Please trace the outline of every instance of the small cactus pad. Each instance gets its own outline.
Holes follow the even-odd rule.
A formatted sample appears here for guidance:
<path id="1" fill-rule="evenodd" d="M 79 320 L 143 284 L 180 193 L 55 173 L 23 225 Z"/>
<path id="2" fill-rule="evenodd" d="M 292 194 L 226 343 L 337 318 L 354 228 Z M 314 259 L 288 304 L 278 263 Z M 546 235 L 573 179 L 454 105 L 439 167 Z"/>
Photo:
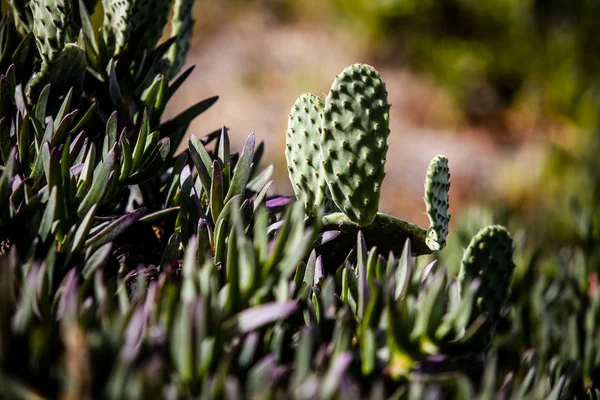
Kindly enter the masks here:
<path id="1" fill-rule="evenodd" d="M 324 105 L 320 98 L 312 94 L 302 94 L 296 101 L 291 110 L 288 122 L 288 129 L 286 135 L 286 147 L 285 154 L 287 162 L 290 180 L 297 198 L 301 199 L 305 205 L 305 212 L 309 215 L 314 216 L 319 208 L 323 206 L 326 200 L 327 186 L 322 174 L 321 158 L 319 152 L 319 132 L 321 128 L 320 120 Z"/>
<path id="2" fill-rule="evenodd" d="M 59 0 L 34 0 L 29 3 L 31 8 L 33 19 L 33 30 L 38 50 L 42 58 L 46 62 L 51 62 L 55 60 L 63 49 L 67 38 L 67 29 L 71 10 L 69 1 Z"/>
<path id="3" fill-rule="evenodd" d="M 320 148 L 326 182 L 336 205 L 353 221 L 362 226 L 369 226 L 373 221 L 378 209 L 382 182 L 385 175 L 384 168 L 388 146 L 390 105 L 388 104 L 386 87 L 379 74 L 373 67 L 362 64 L 355 64 L 346 68 L 334 81 L 326 100 L 322 121 L 323 132 L 320 141 Z"/>
<path id="4" fill-rule="evenodd" d="M 513 241 L 507 230 L 503 226 L 493 225 L 482 229 L 473 237 L 463 256 L 459 277 L 460 287 L 464 290 L 465 285 L 477 278 L 482 279 L 476 295 L 477 301 L 477 308 L 480 313 L 487 313 L 490 322 L 494 323 L 499 319 L 501 311 L 508 297 L 510 285 L 515 265 L 513 261 Z"/>
<path id="5" fill-rule="evenodd" d="M 445 247 L 450 218 L 449 211 L 449 199 L 450 177 L 448 165 L 448 159 L 442 155 L 438 155 L 431 160 L 425 182 L 425 194 L 424 198 L 428 215 L 430 222 L 430 226 L 427 232 L 426 243 L 432 250 L 437 251 Z"/>

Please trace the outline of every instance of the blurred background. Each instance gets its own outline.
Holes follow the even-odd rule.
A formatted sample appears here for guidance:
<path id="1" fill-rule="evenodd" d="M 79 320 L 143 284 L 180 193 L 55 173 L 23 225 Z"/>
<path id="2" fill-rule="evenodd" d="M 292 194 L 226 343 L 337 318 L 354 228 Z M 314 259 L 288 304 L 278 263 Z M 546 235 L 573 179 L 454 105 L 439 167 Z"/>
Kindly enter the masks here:
<path id="1" fill-rule="evenodd" d="M 380 211 L 425 225 L 427 221 L 423 200 L 423 182 L 430 159 L 438 152 L 450 157 L 452 224 L 465 221 L 510 223 L 514 221 L 545 243 L 582 240 L 594 228 L 600 196 L 600 141 L 597 134 L 600 74 L 600 2 L 589 0 L 243 0 L 197 0 L 193 11 L 197 23 L 187 65 L 197 65 L 194 73 L 169 107 L 172 113 L 203 98 L 219 94 L 219 102 L 194 122 L 189 130 L 200 137 L 224 125 L 230 128 L 233 149 L 240 149 L 250 131 L 266 144 L 266 162 L 275 164 L 276 181 L 272 192 L 292 194 L 285 166 L 284 149 L 288 112 L 298 95 L 310 91 L 324 98 L 334 77 L 347 65 L 358 62 L 374 65 L 386 82 L 392 107 L 390 145 Z"/>

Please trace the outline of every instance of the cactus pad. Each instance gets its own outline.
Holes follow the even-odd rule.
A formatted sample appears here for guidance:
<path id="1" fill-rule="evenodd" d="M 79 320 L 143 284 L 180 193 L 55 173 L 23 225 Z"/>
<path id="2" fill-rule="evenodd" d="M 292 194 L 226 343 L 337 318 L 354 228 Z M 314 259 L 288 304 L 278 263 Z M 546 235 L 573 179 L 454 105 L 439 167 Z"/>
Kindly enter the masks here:
<path id="1" fill-rule="evenodd" d="M 43 62 L 40 71 L 36 72 L 32 77 L 26 88 L 26 95 L 29 101 L 33 102 L 46 84 L 51 83 L 58 93 L 62 90 L 73 88 L 73 94 L 74 98 L 79 98 L 82 88 L 86 67 L 85 52 L 77 44 L 69 43 L 65 47 L 59 54 L 53 62 Z"/>
<path id="2" fill-rule="evenodd" d="M 105 11 L 103 28 L 107 43 L 109 43 L 115 55 L 120 53 L 126 46 L 131 37 L 137 38 L 140 48 L 145 46 L 151 48 L 155 46 L 160 37 L 168 16 L 170 1 L 166 0 L 101 0 Z"/>
<path id="3" fill-rule="evenodd" d="M 33 21 L 32 11 L 28 1 L 18 0 L 8 0 L 8 2 L 11 6 L 17 32 L 23 36 L 27 35 L 32 29 Z"/>
<path id="4" fill-rule="evenodd" d="M 184 64 L 190 45 L 194 22 L 192 8 L 194 0 L 175 0 L 173 8 L 173 16 L 171 22 L 171 36 L 177 36 L 177 38 L 169 50 L 168 57 L 171 64 L 170 75 L 170 79 L 179 73 Z"/>
<path id="5" fill-rule="evenodd" d="M 507 230 L 503 226 L 493 225 L 482 229 L 472 239 L 463 256 L 459 277 L 460 289 L 465 291 L 465 285 L 477 278 L 482 279 L 476 294 L 477 304 L 477 312 L 482 313 L 487 313 L 489 321 L 493 324 L 500 318 L 501 310 L 508 298 L 510 285 L 515 265 L 513 261 L 513 242 Z"/>
<path id="6" fill-rule="evenodd" d="M 288 129 L 286 135 L 286 148 L 285 152 L 290 179 L 296 196 L 304 202 L 307 215 L 316 215 L 317 210 L 324 205 L 326 200 L 327 186 L 321 172 L 322 168 L 318 140 L 321 127 L 320 120 L 324 105 L 320 98 L 312 94 L 302 94 L 296 101 L 291 110 L 288 122 Z"/>
<path id="7" fill-rule="evenodd" d="M 33 30 L 38 50 L 42 58 L 46 62 L 51 62 L 55 60 L 63 49 L 66 42 L 67 32 L 71 10 L 69 1 L 59 0 L 34 0 L 29 3 L 31 8 L 33 19 Z"/>
<path id="8" fill-rule="evenodd" d="M 362 226 L 369 226 L 373 221 L 378 209 L 382 181 L 385 175 L 384 168 L 388 146 L 390 105 L 388 104 L 386 87 L 379 74 L 373 67 L 362 64 L 355 64 L 346 68 L 335 80 L 327 97 L 322 119 L 323 131 L 320 140 L 320 149 L 326 182 L 336 205 L 353 221 Z"/>
<path id="9" fill-rule="evenodd" d="M 449 210 L 449 199 L 450 177 L 448 165 L 448 159 L 442 155 L 437 155 L 431 162 L 427 174 L 425 182 L 425 194 L 424 198 L 430 223 L 430 227 L 427 232 L 426 242 L 429 248 L 436 251 L 445 247 L 446 243 L 446 237 L 448 233 L 448 227 L 450 219 Z"/>

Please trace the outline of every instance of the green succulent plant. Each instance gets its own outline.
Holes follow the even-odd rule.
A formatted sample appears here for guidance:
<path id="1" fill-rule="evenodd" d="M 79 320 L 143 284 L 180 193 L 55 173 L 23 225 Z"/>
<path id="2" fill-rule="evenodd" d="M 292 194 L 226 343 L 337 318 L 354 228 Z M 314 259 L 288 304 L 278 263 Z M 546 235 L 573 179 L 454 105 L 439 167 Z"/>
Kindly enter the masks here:
<path id="1" fill-rule="evenodd" d="M 355 235 L 360 228 L 369 242 L 399 252 L 405 240 L 410 237 L 416 254 L 426 254 L 440 250 L 445 246 L 450 216 L 448 212 L 449 170 L 445 156 L 436 156 L 432 161 L 425 180 L 425 200 L 431 228 L 425 229 L 411 223 L 378 212 L 381 187 L 385 174 L 384 168 L 388 146 L 390 107 L 387 101 L 386 87 L 379 74 L 373 67 L 362 64 L 355 64 L 346 68 L 335 79 L 324 103 L 314 94 L 302 94 L 291 109 L 286 136 L 286 157 L 290 178 L 296 197 L 303 201 L 308 215 L 313 217 L 317 209 L 325 208 L 324 225 L 326 229 L 338 229 Z"/>

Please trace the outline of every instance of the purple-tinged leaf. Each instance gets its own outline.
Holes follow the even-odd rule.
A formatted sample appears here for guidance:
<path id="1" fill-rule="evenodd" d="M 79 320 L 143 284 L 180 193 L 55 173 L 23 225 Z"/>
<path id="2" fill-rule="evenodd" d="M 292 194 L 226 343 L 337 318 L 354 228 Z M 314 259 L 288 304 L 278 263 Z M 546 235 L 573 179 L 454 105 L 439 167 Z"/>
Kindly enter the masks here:
<path id="1" fill-rule="evenodd" d="M 286 318 L 293 313 L 297 309 L 299 304 L 297 300 L 283 302 L 273 302 L 243 310 L 226 322 L 224 326 L 234 335 L 242 333 L 250 332 L 277 321 Z"/>
<path id="2" fill-rule="evenodd" d="M 251 170 L 255 144 L 255 134 L 250 134 L 245 143 L 241 156 L 237 163 L 224 202 L 226 202 L 238 194 L 243 198 L 245 193 L 245 189 L 250 175 Z"/>
<path id="3" fill-rule="evenodd" d="M 284 225 L 285 221 L 277 221 L 269 226 L 267 229 L 267 235 L 269 235 L 280 228 Z"/>
<path id="4" fill-rule="evenodd" d="M 341 232 L 342 231 L 334 230 L 329 230 L 319 235 L 315 241 L 315 247 L 317 247 L 329 242 L 335 239 L 340 236 Z"/>
<path id="5" fill-rule="evenodd" d="M 325 278 L 325 275 L 322 261 L 321 256 L 318 256 L 315 263 L 314 272 L 314 276 L 313 285 L 320 285 L 321 281 Z"/>
<path id="6" fill-rule="evenodd" d="M 77 318 L 79 305 L 79 286 L 77 280 L 76 268 L 72 268 L 65 277 L 59 287 L 56 296 L 58 297 L 57 320 L 68 322 L 72 322 Z"/>
<path id="7" fill-rule="evenodd" d="M 142 347 L 146 331 L 147 317 L 143 307 L 138 306 L 134 312 L 125 331 L 125 341 L 120 354 L 123 360 L 128 364 L 132 363 L 138 355 Z"/>
<path id="8" fill-rule="evenodd" d="M 279 196 L 267 200 L 266 203 L 267 211 L 270 212 L 277 212 L 293 201 L 295 200 L 295 196 Z"/>
<path id="9" fill-rule="evenodd" d="M 82 270 L 82 274 L 84 279 L 88 279 L 103 265 L 108 261 L 108 258 L 112 251 L 113 245 L 112 243 L 106 243 L 95 251 L 87 260 Z"/>
<path id="10" fill-rule="evenodd" d="M 86 241 L 85 247 L 93 251 L 106 243 L 111 242 L 124 232 L 140 218 L 145 211 L 145 207 L 122 216 L 110 224 L 105 228 L 99 232 L 93 237 Z"/>
<path id="11" fill-rule="evenodd" d="M 220 162 L 214 159 L 212 169 L 212 179 L 210 191 L 210 209 L 212 216 L 213 221 L 215 224 L 220 214 L 224 204 L 223 195 L 224 197 L 223 177 Z"/>
<path id="12" fill-rule="evenodd" d="M 262 203 L 266 196 L 269 189 L 273 182 L 274 181 L 269 181 L 264 185 L 260 191 L 256 196 L 253 203 L 253 211 L 255 212 Z"/>
<path id="13" fill-rule="evenodd" d="M 180 206 L 174 206 L 176 207 L 172 207 L 164 209 L 148 214 L 141 218 L 140 218 L 139 222 L 149 223 L 153 223 L 161 220 L 166 217 L 175 213 L 180 210 Z"/>
<path id="14" fill-rule="evenodd" d="M 346 372 L 352 360 L 352 355 L 348 352 L 336 355 L 332 361 L 322 382 L 320 398 L 328 399 L 334 397 Z"/>

